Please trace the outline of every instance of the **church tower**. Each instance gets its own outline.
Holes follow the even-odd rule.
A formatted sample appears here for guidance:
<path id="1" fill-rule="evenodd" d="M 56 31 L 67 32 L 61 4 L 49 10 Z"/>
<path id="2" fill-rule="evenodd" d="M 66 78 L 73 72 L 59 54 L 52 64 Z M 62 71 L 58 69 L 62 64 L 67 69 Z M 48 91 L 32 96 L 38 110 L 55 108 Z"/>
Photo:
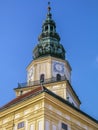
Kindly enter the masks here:
<path id="1" fill-rule="evenodd" d="M 33 52 L 33 61 L 28 65 L 27 70 L 27 83 L 25 84 L 19 84 L 19 86 L 16 90 L 15 88 L 16 94 L 17 96 L 21 96 L 20 95 L 32 90 L 40 85 L 44 86 L 50 90 L 63 98 L 67 100 L 77 107 L 79 108 L 80 104 L 80 101 L 78 97 L 73 89 L 71 85 L 71 67 L 69 63 L 66 59 L 66 52 L 63 46 L 60 42 L 60 37 L 56 30 L 56 24 L 54 20 L 52 18 L 50 3 L 48 3 L 48 10 L 46 18 L 42 26 L 42 31 L 38 38 L 38 43 L 34 49 Z"/>

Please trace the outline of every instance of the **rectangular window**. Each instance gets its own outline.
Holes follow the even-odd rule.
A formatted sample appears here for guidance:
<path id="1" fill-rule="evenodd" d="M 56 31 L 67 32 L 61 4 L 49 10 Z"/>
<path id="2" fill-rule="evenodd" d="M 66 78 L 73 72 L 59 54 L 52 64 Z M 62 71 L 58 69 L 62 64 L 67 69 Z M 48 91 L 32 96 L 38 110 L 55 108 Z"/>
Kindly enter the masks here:
<path id="1" fill-rule="evenodd" d="M 19 122 L 17 128 L 19 129 L 24 127 L 24 122 L 20 122 L 20 124 Z"/>
<path id="2" fill-rule="evenodd" d="M 52 127 L 52 130 L 56 130 L 56 126 L 54 124 Z"/>
<path id="3" fill-rule="evenodd" d="M 50 130 L 50 122 L 48 121 L 46 121 L 45 126 L 45 130 Z"/>
<path id="4" fill-rule="evenodd" d="M 30 130 L 34 130 L 34 125 L 33 123 L 30 127 Z"/>
<path id="5" fill-rule="evenodd" d="M 43 122 L 41 121 L 39 121 L 38 126 L 38 130 L 43 130 Z"/>
<path id="6" fill-rule="evenodd" d="M 68 130 L 68 126 L 66 124 L 62 123 L 62 130 Z"/>

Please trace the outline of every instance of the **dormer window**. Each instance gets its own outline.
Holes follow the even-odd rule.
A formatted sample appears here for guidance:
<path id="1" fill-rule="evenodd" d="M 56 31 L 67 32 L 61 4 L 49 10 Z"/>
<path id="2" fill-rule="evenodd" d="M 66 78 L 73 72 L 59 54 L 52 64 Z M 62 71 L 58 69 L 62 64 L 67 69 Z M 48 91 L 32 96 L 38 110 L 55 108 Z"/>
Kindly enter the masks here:
<path id="1" fill-rule="evenodd" d="M 23 94 L 23 90 L 21 90 L 20 93 L 21 96 Z"/>

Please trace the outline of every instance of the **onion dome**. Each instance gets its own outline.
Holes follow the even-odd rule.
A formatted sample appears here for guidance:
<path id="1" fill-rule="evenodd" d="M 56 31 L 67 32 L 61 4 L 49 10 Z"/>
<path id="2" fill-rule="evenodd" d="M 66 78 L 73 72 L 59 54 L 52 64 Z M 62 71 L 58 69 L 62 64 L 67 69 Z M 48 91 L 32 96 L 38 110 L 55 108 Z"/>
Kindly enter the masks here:
<path id="1" fill-rule="evenodd" d="M 39 43 L 37 45 L 34 49 L 33 52 L 34 59 L 38 59 L 37 58 L 45 56 L 50 56 L 48 55 L 58 58 L 65 59 L 65 52 L 64 48 L 60 43 L 60 37 L 58 33 L 56 31 L 56 25 L 53 19 L 52 20 L 52 15 L 50 11 L 51 11 L 50 2 L 48 2 L 48 11 L 46 19 L 43 24 L 42 27 L 42 31 L 39 37 L 38 38 Z"/>

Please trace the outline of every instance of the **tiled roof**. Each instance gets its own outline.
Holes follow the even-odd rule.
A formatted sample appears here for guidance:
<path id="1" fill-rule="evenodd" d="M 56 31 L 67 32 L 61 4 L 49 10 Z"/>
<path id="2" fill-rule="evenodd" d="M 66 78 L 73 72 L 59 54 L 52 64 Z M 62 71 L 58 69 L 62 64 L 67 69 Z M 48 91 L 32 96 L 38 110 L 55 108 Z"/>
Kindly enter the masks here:
<path id="1" fill-rule="evenodd" d="M 47 79 L 48 82 L 46 82 L 45 80 L 44 85 L 49 83 L 50 85 L 50 83 L 59 82 L 66 81 L 70 87 L 72 91 L 76 97 L 80 104 L 81 104 L 81 102 L 79 98 L 73 88 L 68 80 L 64 80 L 66 79 L 64 77 L 66 76 L 61 76 L 65 79 L 63 80 L 57 81 L 55 77 L 55 80 L 51 78 L 51 79 Z M 22 88 L 32 87 L 30 86 L 27 86 L 27 83 L 20 83 L 20 85 L 19 83 L 20 87 L 19 86 L 16 88 L 14 88 L 14 90 L 18 90 Z M 32 86 L 33 87 L 36 85 L 33 83 L 35 82 L 31 82 L 35 85 L 33 85 Z M 51 82 L 48 81 L 50 80 Z M 34 83 L 38 83 L 36 82 Z M 54 80 L 54 81 L 53 82 L 53 80 Z M 37 84 L 37 85 L 38 85 L 39 84 Z"/>
<path id="2" fill-rule="evenodd" d="M 19 96 L 8 103 L 6 104 L 2 107 L 0 109 L 1 110 L 5 108 L 7 108 L 14 104 L 17 104 L 15 103 L 19 102 L 24 99 L 32 95 L 34 95 L 42 91 L 44 89 L 41 87 L 39 87 L 35 89 L 24 94 L 20 96 Z"/>
<path id="3" fill-rule="evenodd" d="M 98 124 L 98 120 L 95 119 L 86 113 L 79 109 L 73 105 L 68 101 L 57 95 L 51 91 L 44 87 L 41 87 L 41 86 L 33 90 L 18 97 L 14 99 L 2 107 L 1 106 L 0 111 L 4 110 L 8 108 L 13 105 L 16 105 L 14 104 L 21 102 L 19 101 L 23 101 L 23 100 L 31 97 L 34 96 L 38 95 L 40 93 L 45 92 L 57 99 L 61 102 L 67 105 L 78 112 L 87 117 L 93 121 Z"/>

